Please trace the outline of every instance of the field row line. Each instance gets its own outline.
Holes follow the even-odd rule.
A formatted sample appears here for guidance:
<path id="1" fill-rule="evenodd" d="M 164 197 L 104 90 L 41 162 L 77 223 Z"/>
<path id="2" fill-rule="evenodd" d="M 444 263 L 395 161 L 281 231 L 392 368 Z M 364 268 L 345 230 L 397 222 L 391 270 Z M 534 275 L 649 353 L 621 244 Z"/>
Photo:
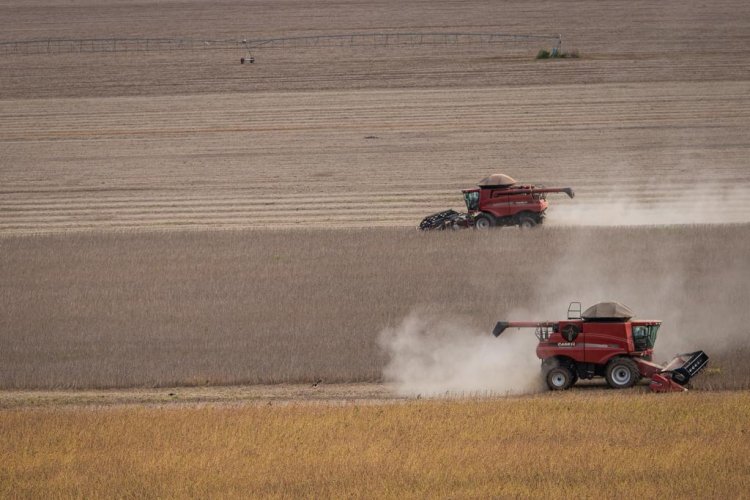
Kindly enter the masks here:
<path id="1" fill-rule="evenodd" d="M 331 206 L 330 208 L 322 207 L 314 209 L 290 209 L 292 208 L 246 211 L 229 209 L 195 210 L 145 211 L 139 209 L 108 211 L 79 211 L 57 212 L 34 211 L 19 213 L 0 213 L 0 223 L 29 223 L 62 221 L 79 218 L 98 220 L 125 220 L 146 222 L 154 220 L 180 220 L 184 219 L 199 220 L 214 218 L 218 215 L 223 219 L 240 219 L 277 220 L 281 218 L 308 219 L 325 219 L 329 217 L 354 217 L 383 214 L 415 217 L 416 222 L 430 213 L 445 209 L 445 207 L 426 208 L 417 206 L 411 207 L 388 206 L 353 209 Z M 580 206 L 566 205 L 566 209 L 575 210 L 593 210 L 597 206 L 604 208 L 609 205 L 614 211 L 631 209 L 652 210 L 668 209 L 692 212 L 724 214 L 729 213 L 750 215 L 750 203 L 722 203 L 721 207 L 715 206 L 703 206 L 688 202 L 682 203 L 654 204 L 588 204 Z"/>
<path id="2" fill-rule="evenodd" d="M 406 102 L 376 101 L 368 105 L 343 103 L 337 100 L 329 105 L 296 106 L 292 103 L 285 103 L 285 107 L 278 109 L 278 103 L 244 105 L 236 102 L 214 103 L 205 109 L 199 102 L 182 110 L 172 105 L 165 107 L 145 102 L 139 106 L 130 106 L 126 111 L 122 111 L 122 102 L 108 110 L 107 102 L 97 102 L 96 112 L 90 110 L 77 112 L 70 109 L 71 103 L 62 100 L 59 111 L 46 107 L 35 112 L 29 103 L 23 102 L 23 113 L 18 112 L 18 105 L 12 109 L 0 101 L 0 117 L 3 121 L 39 123 L 40 118 L 75 121 L 79 119 L 96 120 L 102 123 L 121 122 L 125 119 L 137 116 L 151 116 L 150 122 L 181 122 L 197 116 L 206 123 L 240 121 L 272 122 L 293 119 L 313 124 L 330 119 L 352 119 L 365 120 L 410 118 L 414 119 L 453 116 L 470 118 L 476 116 L 496 116 L 495 111 L 503 116 L 533 111 L 541 116 L 563 114 L 572 116 L 587 115 L 586 111 L 618 111 L 651 116 L 665 112 L 677 116 L 685 115 L 687 111 L 729 111 L 744 110 L 750 100 L 745 95 L 716 97 L 697 96 L 691 98 L 666 96 L 662 97 L 636 96 L 628 100 L 597 99 L 586 102 L 585 98 L 570 103 L 552 99 L 548 102 L 542 97 L 533 103 L 514 102 L 495 96 L 482 102 L 458 102 L 451 104 L 429 101 L 417 104 L 412 100 Z"/>
<path id="3" fill-rule="evenodd" d="M 271 194 L 265 189 L 262 195 L 249 190 L 234 190 L 227 194 L 208 194 L 204 196 L 168 194 L 147 196 L 134 189 L 132 196 L 107 196 L 107 190 L 95 190 L 72 193 L 52 191 L 25 191 L 0 193 L 0 206 L 23 207 L 65 208 L 78 205 L 95 205 L 126 206 L 134 204 L 154 206 L 178 206 L 199 204 L 213 206 L 236 204 L 246 206 L 261 206 L 296 203 L 301 204 L 348 204 L 352 205 L 370 203 L 419 203 L 437 200 L 462 200 L 461 187 L 454 190 L 436 191 L 378 193 L 349 191 L 339 192 L 322 190 L 311 193 L 290 193 L 280 190 Z M 729 195 L 736 199 L 750 197 L 750 188 L 741 185 L 726 184 L 718 186 L 689 184 L 682 187 L 659 187 L 658 191 L 642 185 L 624 186 L 618 189 L 597 190 L 594 186 L 584 186 L 572 181 L 577 198 L 658 200 L 683 198 L 687 195 L 692 199 L 705 198 L 709 199 Z M 159 189 L 148 189 L 150 194 Z M 550 200 L 559 195 L 551 194 Z"/>
<path id="4" fill-rule="evenodd" d="M 421 218 L 417 220 L 407 215 L 395 215 L 374 218 L 365 215 L 359 216 L 332 216 L 324 218 L 287 220 L 277 219 L 259 219 L 255 220 L 224 218 L 178 219 L 152 219 L 146 224 L 142 221 L 135 220 L 131 221 L 124 220 L 110 221 L 67 221 L 59 223 L 46 223 L 42 221 L 35 223 L 8 223 L 0 222 L 0 232 L 24 230 L 28 231 L 85 228 L 95 229 L 124 227 L 131 228 L 170 227 L 181 226 L 199 226 L 203 227 L 230 226 L 261 228 L 310 226 L 315 227 L 328 227 L 336 223 L 347 225 L 353 224 L 357 227 L 368 227 L 398 223 L 403 226 L 412 226 L 416 228 Z"/>
<path id="5" fill-rule="evenodd" d="M 235 188 L 197 196 L 194 191 L 184 194 L 171 194 L 179 190 L 164 189 L 162 194 L 153 194 L 163 189 L 152 188 L 141 190 L 137 188 L 107 189 L 36 190 L 0 191 L 0 206 L 25 206 L 66 207 L 72 204 L 105 204 L 116 205 L 145 204 L 160 206 L 195 204 L 216 205 L 236 204 L 247 205 L 273 205 L 281 203 L 315 204 L 326 203 L 337 203 L 352 204 L 378 202 L 417 203 L 436 200 L 462 200 L 462 190 L 477 187 L 469 183 L 456 189 L 407 191 L 357 191 L 353 189 L 332 191 L 330 182 L 322 181 L 328 189 L 302 193 L 296 193 L 278 189 L 273 191 L 263 188 Z M 692 199 L 704 197 L 711 198 L 731 193 L 733 197 L 745 198 L 750 197 L 749 179 L 732 179 L 719 184 L 686 181 L 671 183 L 667 186 L 660 185 L 657 191 L 639 181 L 621 182 L 613 177 L 609 183 L 620 186 L 616 189 L 609 188 L 602 190 L 598 182 L 587 183 L 572 180 L 558 184 L 573 186 L 578 198 L 667 199 L 685 197 L 686 191 Z M 134 193 L 128 196 L 112 194 L 123 191 Z M 650 178 L 659 172 L 650 172 L 643 177 Z M 283 188 L 284 184 L 277 181 L 275 186 Z M 315 182 L 309 182 L 308 186 L 315 186 Z"/>
<path id="6" fill-rule="evenodd" d="M 346 200 L 332 200 L 325 197 L 303 201 L 286 199 L 282 196 L 271 202 L 245 200 L 241 199 L 221 201 L 154 201 L 135 199 L 127 201 L 115 202 L 104 199 L 90 199 L 67 203 L 50 202 L 45 200 L 34 200 L 21 203 L 7 202 L 0 199 L 0 217 L 17 213 L 53 213 L 59 211 L 74 213 L 97 210 L 126 212 L 141 211 L 148 209 L 161 209 L 165 211 L 176 212 L 199 209 L 207 211 L 252 210 L 260 212 L 267 211 L 290 210 L 306 211 L 313 208 L 332 207 L 344 210 L 349 210 L 377 205 L 397 208 L 422 207 L 426 205 L 448 204 L 463 205 L 463 199 L 459 196 L 424 197 L 419 200 L 388 200 L 373 198 L 366 198 Z M 577 199 L 596 204 L 620 203 L 674 205 L 691 205 L 714 202 L 718 199 L 722 199 L 722 205 L 732 206 L 750 204 L 750 192 L 741 192 L 724 195 L 717 193 L 696 194 L 688 197 L 682 192 L 652 194 L 640 193 L 630 196 L 618 191 L 618 197 L 612 197 L 595 193 L 590 193 Z M 549 199 L 554 204 L 560 201 Z"/>
<path id="7" fill-rule="evenodd" d="M 408 114 L 404 112 L 355 114 L 343 111 L 326 110 L 322 116 L 308 119 L 297 112 L 291 112 L 285 115 L 281 112 L 267 117 L 260 116 L 256 110 L 247 110 L 247 119 L 234 121 L 220 115 L 210 118 L 193 113 L 186 117 L 149 113 L 155 115 L 148 122 L 149 128 L 143 127 L 144 121 L 118 120 L 108 116 L 92 115 L 80 118 L 89 127 L 76 130 L 69 130 L 80 121 L 67 119 L 54 123 L 47 123 L 41 128 L 38 120 L 48 117 L 26 117 L 14 119 L 0 114 L 0 131 L 4 136 L 10 132 L 25 133 L 42 131 L 48 134 L 59 132 L 69 132 L 73 134 L 92 132 L 117 134 L 136 133 L 174 133 L 178 132 L 207 133 L 254 130 L 261 131 L 276 131 L 283 130 L 298 131 L 309 129 L 316 131 L 334 126 L 344 131 L 354 128 L 371 128 L 377 131 L 407 129 L 415 126 L 430 127 L 452 127 L 469 125 L 474 129 L 480 129 L 488 126 L 499 127 L 525 128 L 535 128 L 540 125 L 573 123 L 579 126 L 583 125 L 604 124 L 616 125 L 621 122 L 658 123 L 693 123 L 707 125 L 702 120 L 709 117 L 715 122 L 729 123 L 746 118 L 750 115 L 750 107 L 729 103 L 726 108 L 714 106 L 697 106 L 693 103 L 678 110 L 671 107 L 652 106 L 650 111 L 636 110 L 631 106 L 625 109 L 576 107 L 566 108 L 555 107 L 545 109 L 540 115 L 538 108 L 533 110 L 536 116 L 529 116 L 521 110 L 498 107 L 486 107 L 474 114 L 466 113 L 464 108 L 458 108 L 452 112 L 445 110 Z M 612 122 L 612 114 L 617 115 L 617 123 Z"/>
<path id="8" fill-rule="evenodd" d="M 71 221 L 64 223 L 46 224 L 42 222 L 21 224 L 15 223 L 0 223 L 0 236 L 22 233 L 51 233 L 81 230 L 111 230 L 121 229 L 144 230 L 162 230 L 186 228 L 219 229 L 225 228 L 270 229 L 293 228 L 352 228 L 393 227 L 416 228 L 420 221 L 410 216 L 389 215 L 391 216 L 374 218 L 368 217 L 334 217 L 311 219 L 296 219 L 292 221 L 279 219 L 255 220 L 215 218 L 211 219 L 153 220 L 145 224 L 141 221 Z M 728 217 L 720 217 L 706 217 L 690 222 L 679 222 L 668 220 L 663 224 L 716 224 L 747 223 L 749 217 L 735 214 Z M 659 220 L 654 220 L 649 223 L 637 225 L 663 225 Z M 570 225 L 570 223 L 557 224 L 553 218 L 546 224 L 561 225 Z M 619 225 L 616 218 L 604 225 Z M 625 219 L 619 223 L 624 226 L 632 225 Z M 576 225 L 588 225 L 583 217 L 581 223 Z"/>
<path id="9" fill-rule="evenodd" d="M 503 126 L 473 125 L 459 126 L 460 130 L 456 130 L 456 125 L 429 126 L 429 133 L 451 133 L 455 137 L 480 133 L 505 134 L 572 132 L 630 131 L 637 130 L 650 131 L 662 131 L 666 128 L 684 130 L 713 129 L 722 131 L 741 127 L 750 116 L 737 118 L 735 123 L 718 123 L 715 116 L 708 114 L 703 118 L 712 123 L 698 125 L 649 122 L 645 123 L 636 120 L 614 123 L 610 121 L 578 123 L 573 124 L 562 121 L 558 124 L 547 123 L 532 127 L 504 125 Z M 168 130 L 109 131 L 96 133 L 92 131 L 70 131 L 54 133 L 35 134 L 32 138 L 28 135 L 5 135 L 0 138 L 0 143 L 12 144 L 17 143 L 35 143 L 67 141 L 112 140 L 126 139 L 178 138 L 191 137 L 202 134 L 234 134 L 300 132 L 305 129 L 293 127 L 260 128 L 250 127 L 237 127 L 211 130 L 172 129 Z M 357 135 L 364 133 L 382 133 L 366 125 L 356 124 L 343 127 L 349 130 L 358 130 Z M 407 125 L 399 124 L 399 130 L 403 131 L 426 130 L 424 125 Z M 323 131 L 339 133 L 343 130 L 340 125 L 315 129 L 319 132 Z M 321 145 L 319 149 L 323 151 L 327 148 Z"/>

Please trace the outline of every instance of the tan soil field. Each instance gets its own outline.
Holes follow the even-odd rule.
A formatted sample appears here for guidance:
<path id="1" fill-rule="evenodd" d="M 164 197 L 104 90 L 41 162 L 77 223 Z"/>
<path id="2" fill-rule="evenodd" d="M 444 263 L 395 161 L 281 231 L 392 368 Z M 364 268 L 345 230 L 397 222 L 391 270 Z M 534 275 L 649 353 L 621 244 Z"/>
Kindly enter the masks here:
<path id="1" fill-rule="evenodd" d="M 534 61 L 539 44 L 458 45 L 381 48 L 271 49 L 258 52 L 256 65 L 238 65 L 241 53 L 213 51 L 15 56 L 0 54 L 0 231 L 4 233 L 124 228 L 245 228 L 414 226 L 426 214 L 462 204 L 459 190 L 498 170 L 523 181 L 574 186 L 578 199 L 554 199 L 549 220 L 567 223 L 647 224 L 750 221 L 750 176 L 747 126 L 750 121 L 750 64 L 744 54 L 750 41 L 750 8 L 746 2 L 623 2 L 618 4 L 595 2 L 434 2 L 404 5 L 400 2 L 333 2 L 215 3 L 56 2 L 8 3 L 0 8 L 0 33 L 9 40 L 55 37 L 140 37 L 247 38 L 357 32 L 443 31 L 563 34 L 564 48 L 580 50 L 580 59 Z M 624 203 L 650 211 L 651 216 L 590 215 Z"/>
<path id="2" fill-rule="evenodd" d="M 579 204 L 603 210 L 621 201 L 661 204 L 674 212 L 701 206 L 697 222 L 747 222 L 750 218 L 747 125 L 750 121 L 750 82 L 709 82 L 510 88 L 339 91 L 181 96 L 14 100 L 0 101 L 0 137 L 4 148 L 3 183 L 0 195 L 0 228 L 1 232 L 113 228 L 415 226 L 424 215 L 449 207 L 461 208 L 461 188 L 472 187 L 479 179 L 499 169 L 536 182 L 575 186 L 579 196 L 575 201 L 554 197 L 549 219 L 554 220 L 555 203 L 562 209 Z M 654 216 L 652 223 L 669 223 L 671 218 Z"/>
<path id="3" fill-rule="evenodd" d="M 286 405 L 303 402 L 314 404 L 336 405 L 381 404 L 416 399 L 397 395 L 388 384 L 365 383 L 321 384 L 293 384 L 210 386 L 199 386 L 185 387 L 94 390 L 64 390 L 0 391 L 0 410 L 68 407 L 89 408 L 128 406 L 191 407 L 206 405 L 219 406 L 262 405 Z M 601 388 L 599 384 L 591 389 Z"/>

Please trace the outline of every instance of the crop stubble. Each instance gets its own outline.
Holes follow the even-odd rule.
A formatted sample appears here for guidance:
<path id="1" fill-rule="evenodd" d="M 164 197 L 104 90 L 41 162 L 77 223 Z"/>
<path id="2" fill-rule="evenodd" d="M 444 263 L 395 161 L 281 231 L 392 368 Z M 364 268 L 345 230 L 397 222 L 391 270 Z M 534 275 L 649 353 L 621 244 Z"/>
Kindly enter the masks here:
<path id="1" fill-rule="evenodd" d="M 423 215 L 448 207 L 461 208 L 460 191 L 492 171 L 503 170 L 522 180 L 575 186 L 579 196 L 575 201 L 555 199 L 553 205 L 587 204 L 602 207 L 620 201 L 661 204 L 676 212 L 697 204 L 704 207 L 700 216 L 713 218 L 711 222 L 750 221 L 748 146 L 745 124 L 750 122 L 750 88 L 746 82 L 719 85 L 702 83 L 605 85 L 577 89 L 569 86 L 459 90 L 401 90 L 277 93 L 71 100 L 0 101 L 0 139 L 4 144 L 3 184 L 0 193 L 0 231 L 15 232 L 118 228 L 321 227 L 414 226 Z"/>
<path id="2" fill-rule="evenodd" d="M 9 4 L 1 8 L 0 27 L 7 39 L 56 37 L 163 36 L 206 38 L 253 38 L 365 31 L 494 31 L 516 33 L 563 33 L 566 48 L 579 47 L 583 58 L 563 61 L 533 61 L 536 45 L 461 46 L 394 48 L 371 47 L 259 52 L 257 65 L 237 65 L 240 53 L 193 51 L 0 57 L 0 176 L 0 230 L 4 233 L 114 228 L 327 227 L 413 226 L 426 213 L 461 204 L 457 189 L 469 187 L 490 172 L 502 170 L 522 180 L 573 185 L 579 192 L 578 202 L 594 210 L 612 202 L 658 203 L 675 212 L 697 203 L 708 217 L 701 222 L 746 222 L 750 217 L 747 127 L 750 117 L 746 36 L 750 21 L 746 2 L 677 2 L 622 4 L 538 2 L 524 6 L 478 2 L 417 4 L 352 2 L 345 8 L 330 2 L 255 4 L 185 2 L 147 5 L 125 2 Z"/>

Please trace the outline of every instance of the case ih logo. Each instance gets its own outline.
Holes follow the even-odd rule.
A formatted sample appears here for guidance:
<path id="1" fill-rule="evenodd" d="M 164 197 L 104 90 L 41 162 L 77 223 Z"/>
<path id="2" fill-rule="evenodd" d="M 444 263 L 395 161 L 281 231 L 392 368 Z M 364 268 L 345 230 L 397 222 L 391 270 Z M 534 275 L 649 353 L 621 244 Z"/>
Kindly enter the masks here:
<path id="1" fill-rule="evenodd" d="M 560 342 L 556 344 L 559 347 L 573 347 L 577 344 L 574 342 Z"/>

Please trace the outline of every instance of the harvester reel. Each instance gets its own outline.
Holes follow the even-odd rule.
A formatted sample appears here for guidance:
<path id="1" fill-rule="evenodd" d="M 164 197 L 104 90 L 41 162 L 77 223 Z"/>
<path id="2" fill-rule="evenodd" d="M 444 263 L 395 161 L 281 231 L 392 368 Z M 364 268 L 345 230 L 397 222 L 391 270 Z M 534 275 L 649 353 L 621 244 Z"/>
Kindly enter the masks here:
<path id="1" fill-rule="evenodd" d="M 673 380 L 678 383 L 682 385 L 688 384 L 689 380 L 689 376 L 686 376 L 685 374 L 678 370 L 674 371 L 673 371 L 671 375 Z"/>
<path id="2" fill-rule="evenodd" d="M 419 225 L 419 229 L 424 231 L 433 230 L 447 230 L 445 229 L 456 230 L 471 227 L 473 222 L 468 214 L 464 213 L 459 213 L 451 209 L 433 214 L 424 218 Z"/>

